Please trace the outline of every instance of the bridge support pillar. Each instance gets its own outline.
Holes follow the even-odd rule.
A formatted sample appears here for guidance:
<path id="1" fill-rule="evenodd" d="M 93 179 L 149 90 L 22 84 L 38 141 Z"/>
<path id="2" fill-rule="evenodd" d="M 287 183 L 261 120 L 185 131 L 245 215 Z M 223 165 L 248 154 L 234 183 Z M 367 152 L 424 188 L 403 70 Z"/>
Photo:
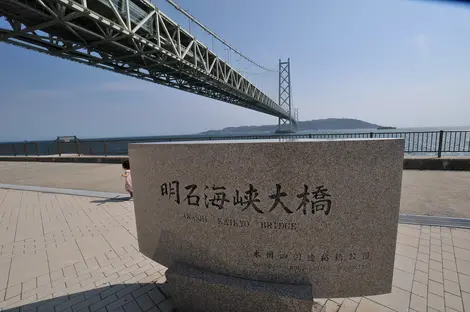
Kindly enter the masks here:
<path id="1" fill-rule="evenodd" d="M 297 126 L 298 110 L 294 110 L 292 104 L 291 76 L 290 73 L 290 60 L 288 57 L 288 60 L 283 62 L 284 61 L 279 60 L 279 105 L 285 109 L 289 112 L 289 119 L 279 118 L 278 123 L 278 128 L 277 133 L 292 133 L 297 130 Z"/>

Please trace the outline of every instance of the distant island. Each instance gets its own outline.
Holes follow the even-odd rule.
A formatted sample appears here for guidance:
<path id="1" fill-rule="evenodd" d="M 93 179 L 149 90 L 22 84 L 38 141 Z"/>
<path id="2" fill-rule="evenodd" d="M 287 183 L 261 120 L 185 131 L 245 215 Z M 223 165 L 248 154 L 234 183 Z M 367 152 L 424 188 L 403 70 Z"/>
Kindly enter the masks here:
<path id="1" fill-rule="evenodd" d="M 391 129 L 395 127 L 385 127 L 355 119 L 343 118 L 330 118 L 326 119 L 322 119 L 306 121 L 299 121 L 298 126 L 298 131 L 311 131 L 334 130 L 372 129 Z M 251 126 L 229 127 L 219 130 L 211 130 L 200 133 L 202 135 L 220 135 L 239 134 L 262 133 L 274 133 L 277 129 L 278 125 L 263 125 L 261 126 Z"/>

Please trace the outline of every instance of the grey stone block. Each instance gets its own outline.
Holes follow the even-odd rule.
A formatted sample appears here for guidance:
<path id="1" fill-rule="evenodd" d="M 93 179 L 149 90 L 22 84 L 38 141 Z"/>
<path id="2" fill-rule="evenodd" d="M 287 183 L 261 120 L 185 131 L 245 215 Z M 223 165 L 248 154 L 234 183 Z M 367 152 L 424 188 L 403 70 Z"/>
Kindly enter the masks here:
<path id="1" fill-rule="evenodd" d="M 251 312 L 255 311 L 288 312 L 311 312 L 313 304 L 312 289 L 311 285 L 293 285 L 262 282 L 232 277 L 200 270 L 183 265 L 176 264 L 167 271 L 166 275 L 174 305 L 178 312 Z"/>
<path id="2" fill-rule="evenodd" d="M 400 199 L 404 145 L 402 139 L 367 139 L 297 142 L 229 142 L 157 144 L 130 144 L 130 155 L 135 193 L 135 207 L 138 239 L 140 251 L 154 260 L 168 267 L 181 263 L 209 272 L 231 277 L 277 284 L 312 285 L 316 298 L 335 297 L 354 297 L 390 293 L 392 284 Z"/>

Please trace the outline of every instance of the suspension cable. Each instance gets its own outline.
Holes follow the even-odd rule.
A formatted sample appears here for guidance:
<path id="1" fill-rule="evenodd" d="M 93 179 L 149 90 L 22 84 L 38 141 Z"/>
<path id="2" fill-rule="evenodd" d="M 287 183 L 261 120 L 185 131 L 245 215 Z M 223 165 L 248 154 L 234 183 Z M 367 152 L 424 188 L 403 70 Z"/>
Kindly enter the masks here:
<path id="1" fill-rule="evenodd" d="M 269 69 L 257 63 L 251 59 L 245 56 L 240 52 L 227 43 L 227 42 L 218 36 L 208 28 L 201 23 L 188 12 L 182 8 L 176 3 L 172 0 L 167 0 L 165 1 L 172 5 L 175 9 L 182 13 L 208 33 L 230 49 L 240 56 L 258 67 L 267 71 L 274 72 L 278 72 L 278 70 Z"/>

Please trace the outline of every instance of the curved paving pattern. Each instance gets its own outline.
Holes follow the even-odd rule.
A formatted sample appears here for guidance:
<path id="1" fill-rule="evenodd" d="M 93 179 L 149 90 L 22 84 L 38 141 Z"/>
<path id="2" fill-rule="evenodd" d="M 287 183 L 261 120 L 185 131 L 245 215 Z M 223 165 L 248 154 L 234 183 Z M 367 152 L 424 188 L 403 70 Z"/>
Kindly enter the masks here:
<path id="1" fill-rule="evenodd" d="M 155 311 L 165 312 L 172 311 L 172 302 L 166 291 L 164 272 L 166 268 L 138 253 L 132 201 L 121 198 L 106 199 L 93 197 L 37 192 L 24 190 L 0 189 L 0 310 L 9 311 Z M 470 312 L 470 230 L 461 228 L 400 224 L 399 229 L 392 294 L 359 298 L 318 299 L 315 310 L 323 312 L 416 311 Z"/>

